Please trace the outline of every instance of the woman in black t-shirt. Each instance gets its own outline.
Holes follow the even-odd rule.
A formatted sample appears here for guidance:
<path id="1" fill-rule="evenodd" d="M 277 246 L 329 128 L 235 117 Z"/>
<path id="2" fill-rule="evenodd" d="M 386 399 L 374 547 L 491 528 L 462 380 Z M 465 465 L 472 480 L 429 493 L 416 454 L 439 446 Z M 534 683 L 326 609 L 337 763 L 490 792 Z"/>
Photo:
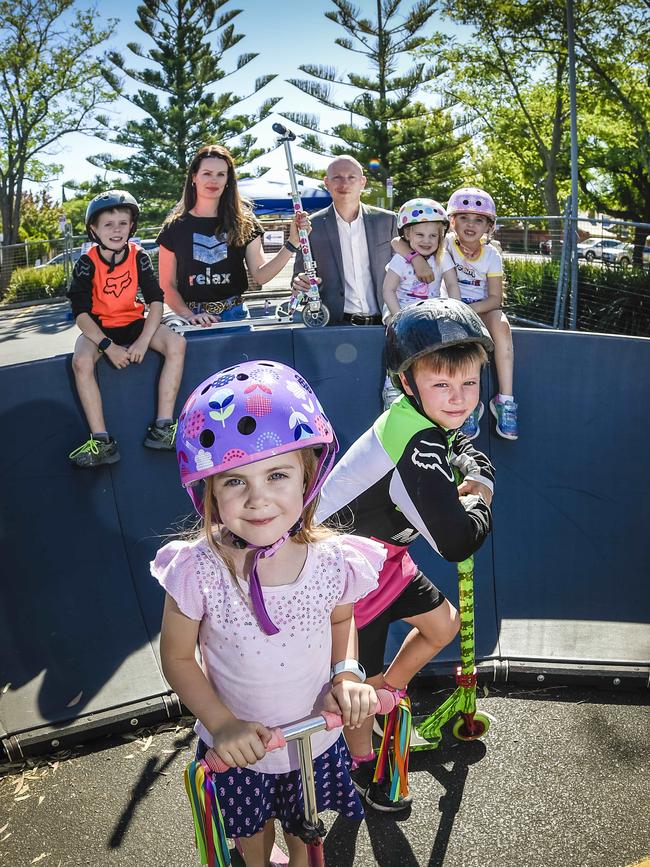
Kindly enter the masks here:
<path id="1" fill-rule="evenodd" d="M 242 319 L 250 316 L 241 296 L 249 286 L 244 262 L 254 281 L 262 285 L 278 274 L 299 247 L 298 225 L 309 229 L 309 218 L 302 212 L 294 217 L 287 244 L 267 263 L 263 255 L 261 226 L 254 216 L 248 202 L 242 200 L 238 191 L 233 158 L 226 147 L 211 145 L 198 150 L 189 167 L 182 199 L 165 222 L 157 240 L 159 244 L 159 278 L 168 306 L 192 324 L 209 325 L 215 322 Z"/>

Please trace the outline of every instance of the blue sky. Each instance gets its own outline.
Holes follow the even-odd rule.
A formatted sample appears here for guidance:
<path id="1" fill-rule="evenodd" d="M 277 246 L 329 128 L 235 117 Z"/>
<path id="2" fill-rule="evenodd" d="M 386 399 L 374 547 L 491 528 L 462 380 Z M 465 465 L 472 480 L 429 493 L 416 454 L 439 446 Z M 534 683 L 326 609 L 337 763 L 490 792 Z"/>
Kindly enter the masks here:
<path id="1" fill-rule="evenodd" d="M 231 0 L 221 11 L 242 7 L 242 12 L 235 20 L 236 31 L 245 35 L 238 45 L 225 55 L 224 69 L 233 69 L 237 55 L 245 53 L 258 53 L 258 57 L 226 79 L 220 89 L 229 89 L 236 93 L 249 93 L 254 80 L 259 76 L 275 73 L 278 78 L 258 93 L 240 104 L 242 111 L 252 112 L 267 98 L 274 96 L 283 97 L 276 109 L 280 111 L 305 112 L 319 115 L 323 129 L 349 118 L 347 114 L 328 109 L 284 80 L 293 77 L 306 78 L 298 69 L 299 65 L 309 63 L 335 66 L 340 73 L 355 71 L 364 73 L 369 71 L 361 55 L 347 51 L 334 44 L 335 38 L 346 35 L 342 28 L 325 18 L 324 12 L 335 7 L 328 0 L 278 0 L 274 3 L 269 0 Z M 126 154 L 127 150 L 87 136 L 71 135 L 63 140 L 58 152 L 47 159 L 63 166 L 62 174 L 49 186 L 55 196 L 59 198 L 61 182 L 71 179 L 79 181 L 91 178 L 99 171 L 86 161 L 87 156 L 109 150 L 117 154 Z M 135 25 L 136 5 L 126 0 L 114 0 L 109 4 L 100 4 L 100 15 L 119 19 L 116 30 L 107 47 L 119 50 L 130 65 L 136 66 L 139 61 L 126 47 L 127 42 L 139 42 L 144 49 L 150 41 Z M 272 115 L 252 130 L 262 146 L 269 147 L 276 141 L 270 125 L 279 117 Z M 124 99 L 120 99 L 108 110 L 117 118 L 137 117 L 137 110 Z M 319 169 L 328 161 L 307 153 L 296 146 L 293 159 L 308 162 Z M 282 148 L 263 158 L 264 165 L 285 167 Z M 358 5 L 369 18 L 376 16 L 376 0 L 359 0 Z M 427 31 L 450 30 L 450 26 L 433 17 Z M 356 95 L 352 88 L 340 86 L 335 93 L 343 99 Z M 126 91 L 135 89 L 135 83 L 126 79 Z M 410 9 L 412 4 L 405 2 L 405 9 Z"/>

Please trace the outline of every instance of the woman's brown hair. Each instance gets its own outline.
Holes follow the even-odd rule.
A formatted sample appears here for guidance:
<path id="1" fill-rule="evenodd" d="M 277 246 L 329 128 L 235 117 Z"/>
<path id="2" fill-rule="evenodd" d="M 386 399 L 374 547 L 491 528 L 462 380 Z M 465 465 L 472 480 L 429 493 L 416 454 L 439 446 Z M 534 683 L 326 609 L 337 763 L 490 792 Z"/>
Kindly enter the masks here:
<path id="1" fill-rule="evenodd" d="M 253 215 L 251 203 L 240 196 L 237 184 L 236 170 L 233 158 L 228 149 L 220 145 L 206 145 L 197 152 L 190 163 L 184 185 L 182 198 L 174 208 L 166 220 L 165 225 L 190 212 L 196 203 L 196 192 L 193 179 L 199 170 L 202 161 L 211 157 L 226 161 L 228 174 L 226 186 L 220 198 L 216 215 L 218 219 L 216 233 L 225 233 L 229 246 L 245 246 L 251 239 L 259 225 Z"/>

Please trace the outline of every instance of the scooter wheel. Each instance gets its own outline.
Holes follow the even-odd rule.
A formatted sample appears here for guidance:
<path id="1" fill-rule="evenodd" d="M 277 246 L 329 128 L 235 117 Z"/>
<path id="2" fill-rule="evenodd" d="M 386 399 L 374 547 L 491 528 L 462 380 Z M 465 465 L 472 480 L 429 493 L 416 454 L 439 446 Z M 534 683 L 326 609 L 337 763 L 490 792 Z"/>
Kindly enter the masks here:
<path id="1" fill-rule="evenodd" d="M 186 329 L 189 325 L 189 322 L 183 317 L 173 314 L 168 314 L 162 318 L 162 324 L 166 325 L 169 329 L 178 334 L 183 335 Z"/>
<path id="2" fill-rule="evenodd" d="M 461 716 L 455 723 L 452 729 L 452 732 L 455 738 L 462 741 L 471 741 L 479 739 L 486 735 L 490 725 L 490 718 L 484 714 L 477 712 L 474 716 L 474 730 L 472 733 L 468 730 L 465 719 Z"/>
<path id="3" fill-rule="evenodd" d="M 323 304 L 315 311 L 311 311 L 308 304 L 303 308 L 302 316 L 304 324 L 308 327 L 321 327 L 326 326 L 330 319 L 330 314 L 328 308 Z"/>

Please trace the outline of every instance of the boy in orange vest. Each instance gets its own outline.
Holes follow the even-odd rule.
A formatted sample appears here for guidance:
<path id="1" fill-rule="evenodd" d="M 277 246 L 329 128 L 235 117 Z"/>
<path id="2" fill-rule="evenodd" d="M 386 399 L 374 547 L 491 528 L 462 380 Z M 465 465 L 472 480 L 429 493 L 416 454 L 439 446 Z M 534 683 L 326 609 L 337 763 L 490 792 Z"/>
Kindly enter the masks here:
<path id="1" fill-rule="evenodd" d="M 133 363 L 141 363 L 148 349 L 152 348 L 165 357 L 158 388 L 158 408 L 155 420 L 148 428 L 143 445 L 156 449 L 174 449 L 176 426 L 173 420 L 174 406 L 182 375 L 186 340 L 162 324 L 163 295 L 148 254 L 129 238 L 135 233 L 140 208 L 131 193 L 112 189 L 95 197 L 88 205 L 85 222 L 89 238 L 96 243 L 76 262 L 68 294 L 76 322 L 82 333 L 76 341 L 72 364 L 78 394 L 90 429 L 90 439 L 70 454 L 70 460 L 75 467 L 88 468 L 114 463 L 120 459 L 116 441 L 107 432 L 99 389 L 95 376 L 95 364 L 104 354 L 118 371 Z M 149 307 L 148 316 L 144 316 L 145 305 L 137 298 L 138 288 Z"/>

